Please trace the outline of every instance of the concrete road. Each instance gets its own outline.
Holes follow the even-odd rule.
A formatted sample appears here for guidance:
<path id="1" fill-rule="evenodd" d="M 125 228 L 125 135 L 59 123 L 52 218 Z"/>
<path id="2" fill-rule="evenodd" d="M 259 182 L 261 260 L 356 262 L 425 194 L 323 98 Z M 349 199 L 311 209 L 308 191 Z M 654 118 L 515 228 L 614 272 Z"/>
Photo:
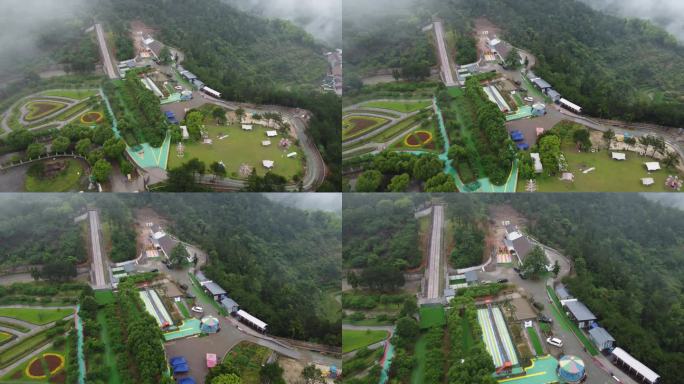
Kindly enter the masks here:
<path id="1" fill-rule="evenodd" d="M 440 272 L 442 248 L 442 239 L 444 216 L 444 207 L 440 205 L 433 206 L 433 214 L 432 233 L 430 243 L 430 248 L 428 266 L 426 273 L 427 285 L 427 289 L 426 296 L 428 300 L 437 299 L 441 296 L 440 287 Z"/>
<path id="2" fill-rule="evenodd" d="M 443 25 L 441 21 L 434 21 L 434 29 L 437 43 L 438 47 L 438 52 L 440 59 L 440 63 L 444 82 L 447 87 L 455 86 L 459 85 L 454 81 L 453 73 L 445 43 L 444 30 Z"/>
<path id="3" fill-rule="evenodd" d="M 118 72 L 114 65 L 108 49 L 104 35 L 103 29 L 101 24 L 97 23 L 95 26 L 98 42 L 100 47 L 100 51 L 103 59 L 103 67 L 109 79 L 119 79 Z"/>
<path id="4" fill-rule="evenodd" d="M 105 268 L 102 251 L 102 247 L 100 235 L 100 225 L 98 212 L 92 209 L 89 213 L 89 217 L 92 253 L 92 268 L 91 275 L 93 280 L 92 284 L 94 289 L 104 289 L 108 287 L 105 276 Z"/>

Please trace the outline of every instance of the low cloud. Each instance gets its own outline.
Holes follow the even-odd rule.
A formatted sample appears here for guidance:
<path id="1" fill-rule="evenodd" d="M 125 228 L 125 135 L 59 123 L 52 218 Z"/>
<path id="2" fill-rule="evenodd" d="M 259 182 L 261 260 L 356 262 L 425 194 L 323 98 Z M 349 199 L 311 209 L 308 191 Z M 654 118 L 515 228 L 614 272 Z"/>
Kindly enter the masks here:
<path id="1" fill-rule="evenodd" d="M 625 17 L 648 19 L 654 23 L 666 29 L 672 34 L 676 36 L 680 41 L 684 41 L 684 1 L 680 0 L 580 0 L 595 8 L 613 14 Z"/>

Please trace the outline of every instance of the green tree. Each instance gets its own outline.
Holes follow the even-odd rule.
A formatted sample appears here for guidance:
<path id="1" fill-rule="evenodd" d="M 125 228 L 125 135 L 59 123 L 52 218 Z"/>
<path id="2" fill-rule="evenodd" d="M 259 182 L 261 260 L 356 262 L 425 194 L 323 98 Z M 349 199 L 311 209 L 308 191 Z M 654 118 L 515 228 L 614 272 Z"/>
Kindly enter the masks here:
<path id="1" fill-rule="evenodd" d="M 51 151 L 57 153 L 61 153 L 66 152 L 68 148 L 71 143 L 69 139 L 63 136 L 59 136 L 53 140 L 52 143 L 51 147 Z"/>
<path id="2" fill-rule="evenodd" d="M 388 190 L 391 192 L 405 192 L 408 186 L 410 181 L 410 177 L 408 173 L 403 173 L 392 178 L 390 183 L 388 186 Z"/>
<path id="3" fill-rule="evenodd" d="M 547 259 L 544 250 L 539 246 L 535 246 L 533 250 L 528 254 L 524 260 L 521 268 L 521 272 L 527 276 L 533 279 L 539 278 L 542 273 L 546 272 Z"/>
<path id="4" fill-rule="evenodd" d="M 302 371 L 301 375 L 304 380 L 304 384 L 324 384 L 326 379 L 322 376 L 322 372 L 313 365 L 307 365 Z"/>
<path id="5" fill-rule="evenodd" d="M 164 46 L 161 50 L 159 55 L 159 59 L 161 63 L 167 65 L 171 63 L 172 59 L 171 53 L 168 47 Z"/>
<path id="6" fill-rule="evenodd" d="M 43 144 L 39 143 L 32 143 L 27 147 L 26 154 L 28 158 L 33 159 L 37 158 L 45 154 L 46 150 L 45 146 Z"/>
<path id="7" fill-rule="evenodd" d="M 606 143 L 606 147 L 607 149 L 610 148 L 610 145 L 615 137 L 615 131 L 614 133 L 613 129 L 607 129 L 609 130 L 603 132 L 602 136 L 604 140 Z"/>
<path id="8" fill-rule="evenodd" d="M 235 374 L 230 373 L 232 374 L 226 374 L 220 375 L 214 378 L 211 382 L 211 384 L 240 384 L 242 381 L 240 377 Z"/>
<path id="9" fill-rule="evenodd" d="M 590 133 L 588 129 L 576 129 L 573 133 L 573 140 L 581 149 L 585 151 L 590 149 L 592 145 L 590 137 Z"/>
<path id="10" fill-rule="evenodd" d="M 182 243 L 178 243 L 171 252 L 169 259 L 170 263 L 175 267 L 179 267 L 183 265 L 189 256 L 186 248 Z"/>
<path id="11" fill-rule="evenodd" d="M 212 110 L 211 115 L 212 113 L 212 117 L 216 120 L 217 124 L 217 125 L 221 125 L 225 123 L 225 118 L 226 114 L 225 109 L 219 106 L 215 106 Z"/>
<path id="12" fill-rule="evenodd" d="M 128 175 L 133 173 L 135 170 L 135 168 L 131 162 L 126 160 L 122 157 L 119 161 L 121 173 L 124 175 Z"/>
<path id="13" fill-rule="evenodd" d="M 381 186 L 383 179 L 383 174 L 376 170 L 370 170 L 362 173 L 357 180 L 356 185 L 356 192 L 377 192 Z"/>
<path id="14" fill-rule="evenodd" d="M 420 333 L 420 329 L 417 322 L 413 319 L 408 317 L 403 317 L 397 320 L 395 331 L 395 335 L 401 339 L 401 344 L 405 347 L 412 344 L 416 340 Z"/>
<path id="15" fill-rule="evenodd" d="M 209 168 L 211 172 L 214 176 L 214 179 L 220 178 L 224 178 L 225 177 L 227 173 L 225 168 L 222 163 L 216 162 L 212 162 L 214 163 L 211 163 Z"/>
<path id="16" fill-rule="evenodd" d="M 108 181 L 112 168 L 110 163 L 106 160 L 100 159 L 93 165 L 92 173 L 96 181 L 102 183 Z"/>
<path id="17" fill-rule="evenodd" d="M 557 277 L 560 272 L 561 268 L 559 264 L 558 260 L 555 260 L 552 271 L 554 275 L 554 277 Z"/>
<path id="18" fill-rule="evenodd" d="M 75 149 L 77 153 L 83 156 L 87 155 L 90 151 L 92 144 L 91 140 L 87 138 L 85 138 L 78 141 L 75 146 Z"/>
<path id="19" fill-rule="evenodd" d="M 413 316 L 417 311 L 418 313 L 418 308 L 415 296 L 411 296 L 406 298 L 402 306 L 401 313 L 400 311 L 400 316 L 405 317 L 409 317 Z"/>
<path id="20" fill-rule="evenodd" d="M 123 139 L 117 139 L 113 137 L 104 142 L 103 146 L 103 150 L 106 157 L 110 159 L 116 159 L 120 158 L 123 154 L 126 148 L 126 144 Z"/>
<path id="21" fill-rule="evenodd" d="M 99 145 L 103 145 L 108 139 L 114 137 L 114 133 L 110 127 L 106 125 L 98 125 L 93 131 L 92 138 L 92 142 Z"/>
<path id="22" fill-rule="evenodd" d="M 283 377 L 283 370 L 275 361 L 274 363 L 268 363 L 263 365 L 260 370 L 260 384 L 285 384 L 285 381 Z"/>
<path id="23" fill-rule="evenodd" d="M 242 107 L 238 107 L 235 111 L 235 114 L 238 119 L 238 123 L 241 124 L 246 112 L 245 111 Z"/>
<path id="24" fill-rule="evenodd" d="M 414 166 L 413 173 L 413 177 L 418 180 L 426 181 L 433 177 L 439 173 L 443 171 L 443 165 L 436 155 L 423 155 L 416 161 Z"/>
<path id="25" fill-rule="evenodd" d="M 553 175 L 557 174 L 559 170 L 559 160 L 561 152 L 560 147 L 560 138 L 555 135 L 546 135 L 540 140 L 539 144 L 540 156 L 543 167 L 546 173 Z"/>

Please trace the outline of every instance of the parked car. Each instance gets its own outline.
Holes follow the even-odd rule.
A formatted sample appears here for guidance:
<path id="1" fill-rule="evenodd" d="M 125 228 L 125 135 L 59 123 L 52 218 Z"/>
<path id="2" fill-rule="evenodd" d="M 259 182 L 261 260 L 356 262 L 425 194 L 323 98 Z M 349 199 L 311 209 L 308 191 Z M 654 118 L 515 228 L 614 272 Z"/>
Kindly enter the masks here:
<path id="1" fill-rule="evenodd" d="M 521 279 L 526 280 L 527 278 L 527 277 L 524 273 L 520 272 L 519 275 Z"/>
<path id="2" fill-rule="evenodd" d="M 195 299 L 196 297 L 195 295 L 191 293 L 187 293 L 185 297 L 189 299 Z"/>
<path id="3" fill-rule="evenodd" d="M 531 97 L 528 96 L 524 98 L 524 101 L 528 102 L 532 102 L 535 100 Z"/>
<path id="4" fill-rule="evenodd" d="M 515 267 L 513 269 L 516 273 L 520 273 L 521 270 L 519 269 L 521 268 Z"/>
<path id="5" fill-rule="evenodd" d="M 497 283 L 507 283 L 509 280 L 506 278 L 501 278 L 497 280 Z"/>
<path id="6" fill-rule="evenodd" d="M 188 286 L 185 284 L 179 284 L 179 286 L 183 291 L 184 289 L 184 291 L 188 289 Z"/>
<path id="7" fill-rule="evenodd" d="M 203 313 L 203 308 L 199 306 L 193 306 L 191 309 L 191 311 L 198 313 Z"/>
<path id="8" fill-rule="evenodd" d="M 563 346 L 563 343 L 561 339 L 554 337 L 550 337 L 546 339 L 546 342 L 550 345 L 560 348 Z"/>
<path id="9" fill-rule="evenodd" d="M 553 321 L 551 318 L 546 316 L 542 314 L 541 313 L 538 317 L 538 320 L 539 322 L 551 324 Z"/>
<path id="10" fill-rule="evenodd" d="M 150 272 L 155 273 L 160 271 L 156 268 L 155 268 L 150 271 Z"/>

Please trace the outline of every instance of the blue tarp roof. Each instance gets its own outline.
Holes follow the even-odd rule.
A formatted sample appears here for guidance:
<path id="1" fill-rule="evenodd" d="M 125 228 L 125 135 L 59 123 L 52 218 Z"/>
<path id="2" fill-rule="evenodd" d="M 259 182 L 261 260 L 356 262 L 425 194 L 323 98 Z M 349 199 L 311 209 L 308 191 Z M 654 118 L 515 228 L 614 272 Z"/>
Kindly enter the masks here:
<path id="1" fill-rule="evenodd" d="M 187 373 L 189 370 L 189 368 L 187 364 L 181 364 L 173 366 L 173 370 L 174 374 L 181 373 Z"/>
<path id="2" fill-rule="evenodd" d="M 170 358 L 169 361 L 171 365 L 186 364 L 187 362 L 186 358 L 183 356 L 177 356 Z"/>
<path id="3" fill-rule="evenodd" d="M 193 378 L 189 377 L 185 377 L 187 378 L 183 378 L 178 381 L 178 384 L 196 384 L 196 382 Z"/>

